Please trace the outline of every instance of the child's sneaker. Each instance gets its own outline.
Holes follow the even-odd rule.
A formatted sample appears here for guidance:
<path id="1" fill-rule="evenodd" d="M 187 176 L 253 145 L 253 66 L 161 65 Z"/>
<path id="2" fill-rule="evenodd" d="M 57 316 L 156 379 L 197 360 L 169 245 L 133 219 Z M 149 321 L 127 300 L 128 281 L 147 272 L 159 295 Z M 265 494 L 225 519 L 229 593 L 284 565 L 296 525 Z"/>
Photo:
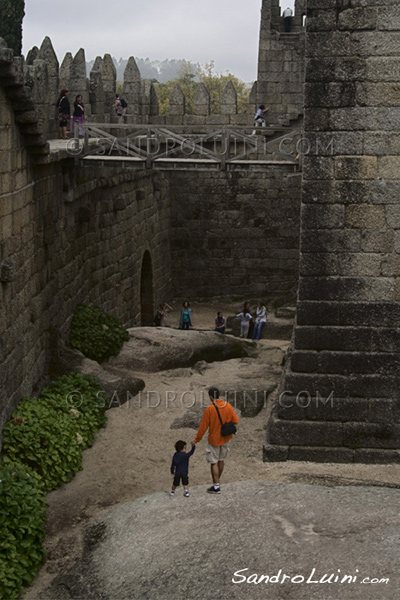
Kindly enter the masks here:
<path id="1" fill-rule="evenodd" d="M 171 490 L 170 492 L 170 496 L 174 496 L 175 493 L 174 490 Z"/>
<path id="2" fill-rule="evenodd" d="M 184 492 L 184 496 L 187 497 L 189 497 L 190 493 L 189 495 L 189 491 L 185 490 Z"/>

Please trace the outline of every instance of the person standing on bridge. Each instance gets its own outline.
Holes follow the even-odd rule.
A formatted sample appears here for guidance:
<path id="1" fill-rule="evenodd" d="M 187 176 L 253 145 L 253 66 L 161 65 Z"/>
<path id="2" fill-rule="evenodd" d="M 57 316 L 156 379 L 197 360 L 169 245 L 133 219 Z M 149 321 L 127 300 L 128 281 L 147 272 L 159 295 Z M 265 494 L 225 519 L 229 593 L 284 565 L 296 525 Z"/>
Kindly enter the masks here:
<path id="1" fill-rule="evenodd" d="M 206 491 L 211 494 L 220 494 L 220 480 L 224 467 L 224 462 L 229 449 L 228 445 L 234 433 L 223 435 L 222 426 L 231 428 L 233 424 L 237 424 L 239 420 L 232 406 L 227 402 L 219 399 L 220 391 L 215 387 L 211 387 L 208 391 L 211 405 L 206 408 L 202 417 L 197 434 L 192 444 L 199 443 L 208 429 L 208 444 L 206 450 L 206 460 L 211 466 L 211 473 L 213 485 Z M 236 427 L 232 429 L 236 432 Z"/>
<path id="2" fill-rule="evenodd" d="M 67 125 L 70 118 L 70 105 L 69 101 L 67 97 L 68 91 L 67 89 L 62 89 L 58 100 L 56 105 L 58 109 L 59 113 L 59 134 L 57 138 L 67 140 Z"/>
<path id="3" fill-rule="evenodd" d="M 71 131 L 74 132 L 76 124 L 82 125 L 84 121 L 84 105 L 82 99 L 82 95 L 77 95 L 74 104 L 74 111 L 72 116 Z M 82 135 L 83 131 L 79 128 L 79 134 Z"/>

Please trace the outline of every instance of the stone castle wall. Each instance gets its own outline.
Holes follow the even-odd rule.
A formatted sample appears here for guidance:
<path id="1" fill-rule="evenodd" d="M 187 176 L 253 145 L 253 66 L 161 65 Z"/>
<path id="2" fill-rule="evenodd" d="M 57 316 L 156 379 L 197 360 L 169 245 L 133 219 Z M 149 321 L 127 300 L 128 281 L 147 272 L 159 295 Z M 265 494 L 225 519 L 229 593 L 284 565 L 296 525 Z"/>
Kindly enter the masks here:
<path id="1" fill-rule="evenodd" d="M 172 216 L 171 233 L 172 270 L 175 296 L 197 299 L 219 296 L 259 297 L 265 300 L 294 297 L 297 291 L 298 272 L 299 222 L 299 194 L 301 175 L 288 172 L 285 168 L 270 168 L 262 172 L 248 173 L 234 172 L 230 173 L 208 172 L 177 173 L 169 174 L 169 180 Z"/>
<path id="2" fill-rule="evenodd" d="M 0 429 L 22 396 L 34 393 L 41 389 L 48 375 L 54 336 L 60 336 L 66 341 L 73 309 L 80 303 L 96 304 L 120 318 L 126 326 L 141 324 L 141 272 L 144 253 L 148 251 L 152 261 L 153 296 L 155 302 L 171 294 L 170 246 L 169 237 L 170 207 L 167 182 L 161 174 L 112 170 L 99 173 L 91 168 L 75 169 L 72 161 L 55 162 L 39 166 L 32 166 L 10 104 L 0 86 L 0 133 L 1 145 L 0 176 L 0 343 L 1 365 Z"/>

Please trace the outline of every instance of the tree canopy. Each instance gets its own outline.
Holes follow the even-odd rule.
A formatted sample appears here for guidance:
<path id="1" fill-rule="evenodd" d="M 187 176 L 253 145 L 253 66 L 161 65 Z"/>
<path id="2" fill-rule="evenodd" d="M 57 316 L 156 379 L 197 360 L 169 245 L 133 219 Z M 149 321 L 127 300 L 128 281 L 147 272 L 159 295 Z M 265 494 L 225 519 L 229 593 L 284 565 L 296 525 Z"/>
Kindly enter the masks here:
<path id="1" fill-rule="evenodd" d="M 189 115 L 194 112 L 194 97 L 199 84 L 203 83 L 207 89 L 210 95 L 210 103 L 211 113 L 220 114 L 220 96 L 226 85 L 231 80 L 237 92 L 238 113 L 243 113 L 247 111 L 249 101 L 250 87 L 231 73 L 219 74 L 214 71 L 214 60 L 203 66 L 196 65 L 190 62 L 186 62 L 179 70 L 178 77 L 166 83 L 156 83 L 156 89 L 159 100 L 159 110 L 160 114 L 167 114 L 169 109 L 169 98 L 174 87 L 177 82 L 180 86 L 185 97 L 186 105 L 186 111 Z"/>
<path id="2" fill-rule="evenodd" d="M 12 49 L 17 56 L 21 55 L 22 49 L 22 23 L 25 12 L 24 10 L 25 6 L 24 0 L 0 0 L 0 37 L 6 41 L 8 47 Z"/>

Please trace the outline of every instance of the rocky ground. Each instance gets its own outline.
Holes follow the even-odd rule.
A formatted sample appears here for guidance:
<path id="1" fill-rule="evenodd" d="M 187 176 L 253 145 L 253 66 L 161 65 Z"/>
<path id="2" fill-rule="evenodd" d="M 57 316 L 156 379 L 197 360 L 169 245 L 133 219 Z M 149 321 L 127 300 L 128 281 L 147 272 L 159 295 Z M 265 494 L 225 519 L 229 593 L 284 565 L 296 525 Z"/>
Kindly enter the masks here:
<path id="1" fill-rule="evenodd" d="M 26 600 L 37 600 L 42 590 L 48 587 L 53 578 L 71 568 L 82 555 L 84 526 L 91 517 L 99 517 L 105 510 L 154 492 L 168 491 L 171 481 L 169 469 L 176 439 L 182 439 L 188 442 L 192 439 L 204 405 L 202 396 L 211 385 L 217 385 L 220 389 L 237 390 L 237 410 L 241 417 L 239 430 L 232 443 L 222 483 L 246 481 L 291 482 L 323 484 L 328 486 L 361 483 L 400 488 L 400 465 L 354 465 L 298 463 L 262 463 L 262 450 L 266 425 L 282 370 L 282 364 L 289 342 L 284 340 L 263 340 L 258 343 L 246 342 L 249 356 L 242 356 L 208 364 L 201 355 L 194 356 L 201 359 L 194 364 L 154 372 L 144 369 L 134 371 L 131 375 L 143 379 L 146 387 L 138 396 L 108 411 L 108 426 L 99 433 L 93 446 L 84 453 L 83 470 L 68 484 L 48 495 L 48 521 L 45 545 L 49 553 L 47 561 L 33 586 L 27 591 Z M 194 327 L 203 330 L 211 329 L 217 310 L 222 310 L 227 317 L 239 308 L 236 303 L 192 305 Z M 206 485 L 210 484 L 210 473 L 204 457 L 205 441 L 201 441 L 190 463 L 190 486 Z M 248 391 L 248 404 L 243 406 L 243 391 Z M 163 332 L 173 343 L 175 332 Z M 176 326 L 173 312 L 170 317 L 171 327 Z M 192 332 L 176 332 L 178 336 L 183 334 L 190 336 Z M 258 390 L 258 399 L 255 403 L 255 390 Z"/>

